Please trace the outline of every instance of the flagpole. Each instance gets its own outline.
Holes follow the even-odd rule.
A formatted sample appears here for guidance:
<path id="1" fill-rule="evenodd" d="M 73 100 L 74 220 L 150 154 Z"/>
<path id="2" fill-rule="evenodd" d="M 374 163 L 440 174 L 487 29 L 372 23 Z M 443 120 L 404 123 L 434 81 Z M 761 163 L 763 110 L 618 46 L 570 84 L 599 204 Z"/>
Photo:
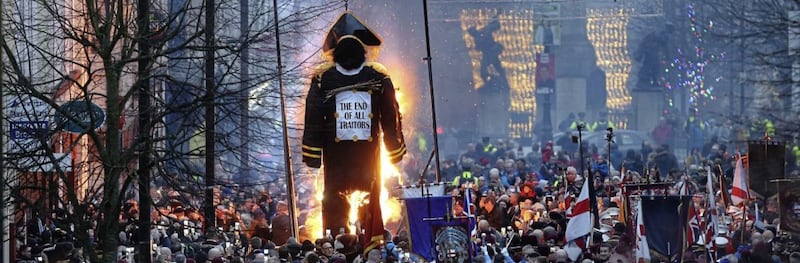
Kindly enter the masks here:
<path id="1" fill-rule="evenodd" d="M 426 61 L 428 72 L 429 89 L 431 108 L 431 116 L 433 136 L 433 149 L 435 153 L 435 168 L 436 182 L 440 184 L 441 180 L 440 158 L 437 129 L 437 122 L 435 100 L 433 80 L 432 67 L 432 61 L 430 40 L 428 16 L 427 0 L 423 0 L 424 27 L 425 31 L 426 57 L 422 59 Z"/>
<path id="2" fill-rule="evenodd" d="M 277 0 L 273 0 L 274 31 L 276 44 L 277 68 L 277 76 L 279 88 L 280 106 L 282 122 L 282 126 L 285 169 L 285 174 L 287 185 L 287 204 L 289 209 L 290 227 L 290 234 L 294 237 L 298 237 L 298 225 L 296 216 L 295 191 L 295 183 L 294 179 L 291 152 L 289 147 L 288 122 L 286 111 L 284 85 L 282 76 L 283 74 L 283 68 L 281 52 L 279 25 L 278 7 Z"/>
<path id="3" fill-rule="evenodd" d="M 730 205 L 730 198 L 728 195 L 727 190 L 724 184 L 725 180 L 724 179 L 725 175 L 723 170 L 722 169 L 721 165 L 718 164 L 717 167 L 720 172 L 719 178 L 718 179 L 720 187 L 721 196 L 720 196 L 723 202 L 723 207 L 726 211 L 727 210 L 729 205 Z"/>
<path id="4" fill-rule="evenodd" d="M 588 171 L 589 175 L 584 178 L 585 181 L 588 185 L 588 189 L 590 208 L 590 217 L 592 224 L 592 230 L 595 228 L 599 228 L 599 212 L 596 193 L 594 187 L 594 179 L 591 170 L 591 166 L 589 166 Z"/>
<path id="5" fill-rule="evenodd" d="M 742 204 L 742 220 L 740 230 L 740 244 L 744 243 L 744 236 L 747 219 L 747 212 L 748 204 L 749 200 L 745 200 Z"/>
<path id="6" fill-rule="evenodd" d="M 777 202 L 777 206 L 780 212 L 781 206 L 781 192 L 780 183 L 777 183 L 777 191 L 778 195 Z M 781 230 L 781 225 L 780 223 L 776 225 L 776 229 L 775 234 L 776 236 Z M 772 223 L 771 221 L 770 223 Z"/>
<path id="7" fill-rule="evenodd" d="M 607 158 L 609 169 L 609 175 L 611 175 L 613 166 L 612 164 L 611 153 L 611 147 L 612 143 L 614 143 L 613 139 L 615 135 L 614 136 L 613 128 L 609 127 L 605 130 L 607 131 L 606 138 L 605 138 L 607 142 L 607 151 L 608 155 Z"/>

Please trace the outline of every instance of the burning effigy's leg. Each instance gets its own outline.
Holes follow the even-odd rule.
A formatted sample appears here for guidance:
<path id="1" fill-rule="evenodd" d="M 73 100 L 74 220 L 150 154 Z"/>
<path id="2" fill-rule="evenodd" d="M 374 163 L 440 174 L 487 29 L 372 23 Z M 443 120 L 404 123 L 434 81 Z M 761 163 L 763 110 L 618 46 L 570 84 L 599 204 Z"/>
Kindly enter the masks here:
<path id="1" fill-rule="evenodd" d="M 322 209 L 323 229 L 331 232 L 333 237 L 347 231 L 347 217 L 349 209 L 349 205 L 346 198 L 341 191 L 326 191 L 323 194 L 323 199 L 321 205 Z"/>

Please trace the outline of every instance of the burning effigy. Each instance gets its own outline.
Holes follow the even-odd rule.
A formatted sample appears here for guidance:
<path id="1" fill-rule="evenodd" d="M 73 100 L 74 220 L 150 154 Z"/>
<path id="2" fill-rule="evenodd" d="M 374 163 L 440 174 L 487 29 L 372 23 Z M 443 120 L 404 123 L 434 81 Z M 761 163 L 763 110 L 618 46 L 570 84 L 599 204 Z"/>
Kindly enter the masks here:
<path id="1" fill-rule="evenodd" d="M 349 11 L 340 16 L 330 29 L 323 45 L 323 49 L 329 59 L 314 72 L 306 99 L 305 120 L 302 150 L 303 162 L 310 167 L 322 169 L 324 184 L 321 204 L 323 229 L 361 235 L 365 252 L 383 242 L 384 230 L 381 209 L 381 165 L 382 145 L 386 148 L 390 163 L 400 162 L 407 151 L 404 140 L 400 113 L 394 86 L 384 66 L 366 58 L 381 45 L 381 39 Z M 352 206 L 361 207 L 356 213 L 357 220 L 348 219 Z M 354 198 L 359 201 L 351 203 Z"/>

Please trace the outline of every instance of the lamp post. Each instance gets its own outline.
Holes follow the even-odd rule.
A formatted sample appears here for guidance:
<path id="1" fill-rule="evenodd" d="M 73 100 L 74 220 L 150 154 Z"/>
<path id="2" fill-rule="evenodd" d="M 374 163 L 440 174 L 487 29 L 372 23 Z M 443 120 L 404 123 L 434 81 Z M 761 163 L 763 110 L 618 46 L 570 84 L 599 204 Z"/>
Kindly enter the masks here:
<path id="1" fill-rule="evenodd" d="M 551 99 L 553 91 L 553 88 L 542 85 L 537 85 L 536 92 L 537 97 L 540 102 L 541 114 L 541 118 L 537 126 L 537 130 L 539 141 L 548 141 L 552 140 L 552 132 L 551 107 Z"/>
<path id="2" fill-rule="evenodd" d="M 205 96 L 204 100 L 205 106 L 205 113 L 204 117 L 206 126 L 204 135 L 205 137 L 205 198 L 204 205 L 205 231 L 213 231 L 215 223 L 214 192 L 214 188 L 216 184 L 215 165 L 215 134 L 216 130 L 215 101 L 216 96 L 215 57 L 215 33 L 214 33 L 216 9 L 215 0 L 204 0 L 206 9 L 204 31 L 205 36 L 204 49 L 204 58 Z"/>
<path id="3" fill-rule="evenodd" d="M 546 45 L 545 50 L 542 54 L 537 55 L 536 84 L 536 89 L 537 101 L 540 101 L 541 117 L 536 128 L 539 141 L 548 141 L 552 140 L 552 132 L 553 130 L 551 118 L 551 100 L 555 87 L 555 79 L 554 75 L 555 63 L 555 57 L 550 51 L 550 45 Z"/>
<path id="4" fill-rule="evenodd" d="M 152 254 L 150 233 L 151 227 L 151 214 L 152 200 L 149 190 L 151 178 L 152 159 L 150 155 L 153 147 L 153 141 L 150 135 L 150 129 L 152 125 L 152 111 L 150 78 L 151 48 L 149 41 L 150 33 L 150 0 L 139 0 L 136 20 L 140 30 L 137 44 L 139 48 L 138 75 L 140 76 L 138 82 L 138 114 L 139 120 L 138 134 L 139 138 L 144 140 L 139 151 L 138 185 L 139 203 L 139 238 L 139 250 L 137 262 L 152 262 Z"/>
<path id="5" fill-rule="evenodd" d="M 248 40 L 249 36 L 249 0 L 240 0 L 240 41 L 241 47 L 240 56 L 240 75 L 241 79 L 240 86 L 241 98 L 239 107 L 240 113 L 240 143 L 242 148 L 240 156 L 240 161 L 239 178 L 238 183 L 245 185 L 251 185 L 250 178 L 250 148 L 249 143 L 250 139 L 249 132 L 249 97 L 250 93 L 249 84 L 249 44 Z"/>

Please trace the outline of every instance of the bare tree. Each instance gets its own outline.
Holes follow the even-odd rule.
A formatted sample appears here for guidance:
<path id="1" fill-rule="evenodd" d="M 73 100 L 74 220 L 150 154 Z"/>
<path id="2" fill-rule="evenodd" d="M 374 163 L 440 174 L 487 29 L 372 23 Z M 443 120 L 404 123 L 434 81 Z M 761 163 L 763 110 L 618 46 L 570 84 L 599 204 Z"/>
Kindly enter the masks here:
<path id="1" fill-rule="evenodd" d="M 20 229 L 28 229 L 18 240 L 38 236 L 25 224 L 40 219 L 48 221 L 60 229 L 55 234 L 74 239 L 86 249 L 94 262 L 111 262 L 116 256 L 118 245 L 125 240 L 145 240 L 149 237 L 119 235 L 150 218 L 138 218 L 135 205 L 140 155 L 150 155 L 155 168 L 152 177 L 159 184 L 166 184 L 188 196 L 211 198 L 203 195 L 203 163 L 200 158 L 206 146 L 202 134 L 206 126 L 199 112 L 203 105 L 202 56 L 204 39 L 202 14 L 205 7 L 193 1 L 153 1 L 148 30 L 136 27 L 136 1 L 125 0 L 95 1 L 28 0 L 10 3 L 12 8 L 4 9 L 3 82 L 8 108 L 3 111 L 11 133 L 5 165 L 14 174 L 2 181 L 11 191 L 16 213 L 10 217 Z M 280 116 L 273 114 L 278 106 L 277 87 L 269 84 L 277 73 L 273 49 L 268 48 L 273 36 L 272 6 L 266 1 L 250 1 L 248 13 L 251 22 L 238 31 L 240 5 L 222 0 L 218 8 L 215 45 L 218 93 L 213 100 L 217 110 L 217 166 L 231 174 L 240 173 L 237 158 L 257 159 L 252 145 L 265 148 L 280 147 Z M 316 5 L 303 7 L 281 6 L 280 24 L 290 34 L 297 36 L 317 30 L 310 23 L 333 5 L 320 1 Z M 143 113 L 155 120 L 144 128 L 137 124 L 140 91 L 151 99 L 153 111 Z M 242 80 L 240 57 L 245 49 L 258 54 L 246 62 L 251 72 L 245 85 L 239 85 Z M 299 68 L 294 68 L 284 77 L 291 81 L 301 81 Z M 239 106 L 244 99 L 253 111 L 245 119 Z M 303 41 L 285 42 L 286 50 L 298 50 Z M 152 51 L 143 55 L 137 43 L 148 41 Z M 145 72 L 139 71 L 136 65 L 142 61 L 150 61 Z M 253 169 L 262 173 L 273 167 L 260 166 L 255 161 Z M 233 182 L 220 180 L 212 183 L 219 185 Z M 151 87 L 151 90 L 139 90 L 135 87 Z M 249 122 L 249 129 L 238 129 Z M 290 100 L 300 94 L 288 94 Z M 186 201 L 187 206 L 198 205 Z"/>
<path id="2" fill-rule="evenodd" d="M 710 31 L 714 38 L 714 43 L 725 50 L 725 59 L 727 67 L 722 75 L 729 79 L 731 103 L 725 112 L 734 122 L 744 126 L 762 126 L 765 119 L 771 120 L 776 125 L 776 139 L 787 141 L 796 140 L 800 130 L 797 125 L 800 115 L 800 86 L 797 80 L 800 75 L 792 68 L 798 66 L 798 33 L 800 2 L 793 0 L 767 0 L 743 2 L 728 0 L 705 0 L 699 2 L 709 21 L 713 21 L 714 30 Z M 751 134 L 751 137 L 761 137 L 765 134 L 761 131 L 757 134 Z"/>

